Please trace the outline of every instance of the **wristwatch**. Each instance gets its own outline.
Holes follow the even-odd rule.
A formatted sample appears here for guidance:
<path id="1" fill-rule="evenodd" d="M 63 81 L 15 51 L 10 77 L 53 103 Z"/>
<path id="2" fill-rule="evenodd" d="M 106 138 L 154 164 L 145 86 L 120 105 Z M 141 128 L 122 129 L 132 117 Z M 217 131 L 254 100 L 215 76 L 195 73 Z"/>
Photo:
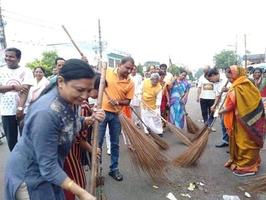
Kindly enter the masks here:
<path id="1" fill-rule="evenodd" d="M 22 107 L 17 107 L 18 112 L 19 111 L 23 111 L 24 108 Z"/>

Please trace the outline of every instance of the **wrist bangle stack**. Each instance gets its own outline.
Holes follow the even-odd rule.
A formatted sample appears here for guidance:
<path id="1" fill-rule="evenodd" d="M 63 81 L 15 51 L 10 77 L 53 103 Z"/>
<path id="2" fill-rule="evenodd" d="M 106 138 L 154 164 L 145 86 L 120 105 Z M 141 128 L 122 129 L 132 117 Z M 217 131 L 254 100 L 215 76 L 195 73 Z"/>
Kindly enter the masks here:
<path id="1" fill-rule="evenodd" d="M 69 191 L 72 186 L 74 182 L 75 181 L 71 180 L 67 183 L 67 188 Z"/>

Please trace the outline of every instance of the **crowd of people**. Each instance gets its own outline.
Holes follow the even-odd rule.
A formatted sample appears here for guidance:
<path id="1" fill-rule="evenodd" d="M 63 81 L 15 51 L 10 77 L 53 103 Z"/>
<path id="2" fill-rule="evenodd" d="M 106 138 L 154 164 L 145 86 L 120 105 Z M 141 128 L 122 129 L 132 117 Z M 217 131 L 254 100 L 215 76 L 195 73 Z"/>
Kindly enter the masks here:
<path id="1" fill-rule="evenodd" d="M 102 109 L 97 109 L 95 99 L 97 99 L 100 80 L 100 73 L 95 71 L 88 63 L 88 59 L 70 59 L 56 58 L 52 77 L 46 78 L 43 66 L 37 66 L 32 72 L 28 67 L 20 66 L 21 52 L 18 48 L 9 48 L 5 50 L 6 65 L 0 68 L 0 108 L 3 128 L 10 153 L 5 173 L 5 198 L 9 200 L 16 199 L 42 199 L 49 194 L 49 199 L 61 199 L 74 200 L 76 196 L 82 200 L 94 199 L 94 197 L 86 191 L 86 177 L 84 169 L 84 165 L 90 165 L 91 140 L 92 126 L 97 119 L 99 123 L 99 147 L 96 151 L 100 160 L 105 138 L 107 142 L 107 150 L 110 155 L 109 175 L 116 181 L 123 181 L 123 176 L 119 170 L 120 134 L 124 136 L 118 116 L 121 112 L 131 119 L 133 123 L 147 134 L 151 131 L 163 137 L 165 125 L 161 118 L 173 124 L 178 128 L 184 129 L 187 102 L 189 97 L 190 85 L 187 79 L 188 71 L 182 70 L 177 74 L 172 74 L 167 71 L 167 65 L 151 66 L 143 76 L 138 72 L 132 57 L 124 57 L 118 67 L 112 68 L 108 67 L 106 73 L 106 84 L 103 95 Z M 220 117 L 221 121 L 222 143 L 216 145 L 217 148 L 229 146 L 229 159 L 225 166 L 231 169 L 235 175 L 240 176 L 254 175 L 258 170 L 260 163 L 260 149 L 262 148 L 265 131 L 266 81 L 265 72 L 255 68 L 252 81 L 247 76 L 243 67 L 233 66 L 226 68 L 224 74 L 215 68 L 207 66 L 203 68 L 204 73 L 199 79 L 197 89 L 197 102 L 199 102 L 202 114 L 203 123 L 212 126 L 214 118 Z"/>

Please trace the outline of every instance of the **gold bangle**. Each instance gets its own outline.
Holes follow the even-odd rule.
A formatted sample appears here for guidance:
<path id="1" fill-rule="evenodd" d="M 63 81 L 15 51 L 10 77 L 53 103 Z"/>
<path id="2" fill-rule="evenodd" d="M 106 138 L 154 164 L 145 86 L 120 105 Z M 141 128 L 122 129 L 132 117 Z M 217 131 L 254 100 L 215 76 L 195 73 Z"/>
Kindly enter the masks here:
<path id="1" fill-rule="evenodd" d="M 71 180 L 67 183 L 67 189 L 70 190 L 70 189 L 74 182 L 75 181 Z"/>

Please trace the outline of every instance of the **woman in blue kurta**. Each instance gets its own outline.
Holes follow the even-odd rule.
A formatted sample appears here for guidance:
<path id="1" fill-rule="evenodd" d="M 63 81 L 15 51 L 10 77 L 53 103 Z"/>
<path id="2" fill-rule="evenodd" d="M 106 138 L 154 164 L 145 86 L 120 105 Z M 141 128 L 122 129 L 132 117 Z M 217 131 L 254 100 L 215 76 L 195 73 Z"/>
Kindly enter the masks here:
<path id="1" fill-rule="evenodd" d="M 82 200 L 94 200 L 95 198 L 71 180 L 62 169 L 64 159 L 69 151 L 76 133 L 80 131 L 83 126 L 89 125 L 92 121 L 90 117 L 82 119 L 79 115 L 78 107 L 89 95 L 89 91 L 93 86 L 94 77 L 95 73 L 89 65 L 83 61 L 78 59 L 71 59 L 66 61 L 57 78 L 57 86 L 46 89 L 46 93 L 39 97 L 30 107 L 26 116 L 22 136 L 10 155 L 7 165 L 5 175 L 5 200 L 12 200 L 28 199 L 37 200 L 64 200 L 64 194 L 62 188 L 75 194 Z M 100 121 L 105 117 L 103 110 L 98 110 L 95 114 L 95 118 Z"/>
<path id="2" fill-rule="evenodd" d="M 180 74 L 173 82 L 170 86 L 170 90 L 169 94 L 170 98 L 170 122 L 179 128 L 183 128 L 184 127 L 185 113 L 184 107 L 187 101 L 188 93 L 189 93 L 190 85 L 187 81 L 186 79 L 187 73 L 186 71 L 181 71 Z"/>

